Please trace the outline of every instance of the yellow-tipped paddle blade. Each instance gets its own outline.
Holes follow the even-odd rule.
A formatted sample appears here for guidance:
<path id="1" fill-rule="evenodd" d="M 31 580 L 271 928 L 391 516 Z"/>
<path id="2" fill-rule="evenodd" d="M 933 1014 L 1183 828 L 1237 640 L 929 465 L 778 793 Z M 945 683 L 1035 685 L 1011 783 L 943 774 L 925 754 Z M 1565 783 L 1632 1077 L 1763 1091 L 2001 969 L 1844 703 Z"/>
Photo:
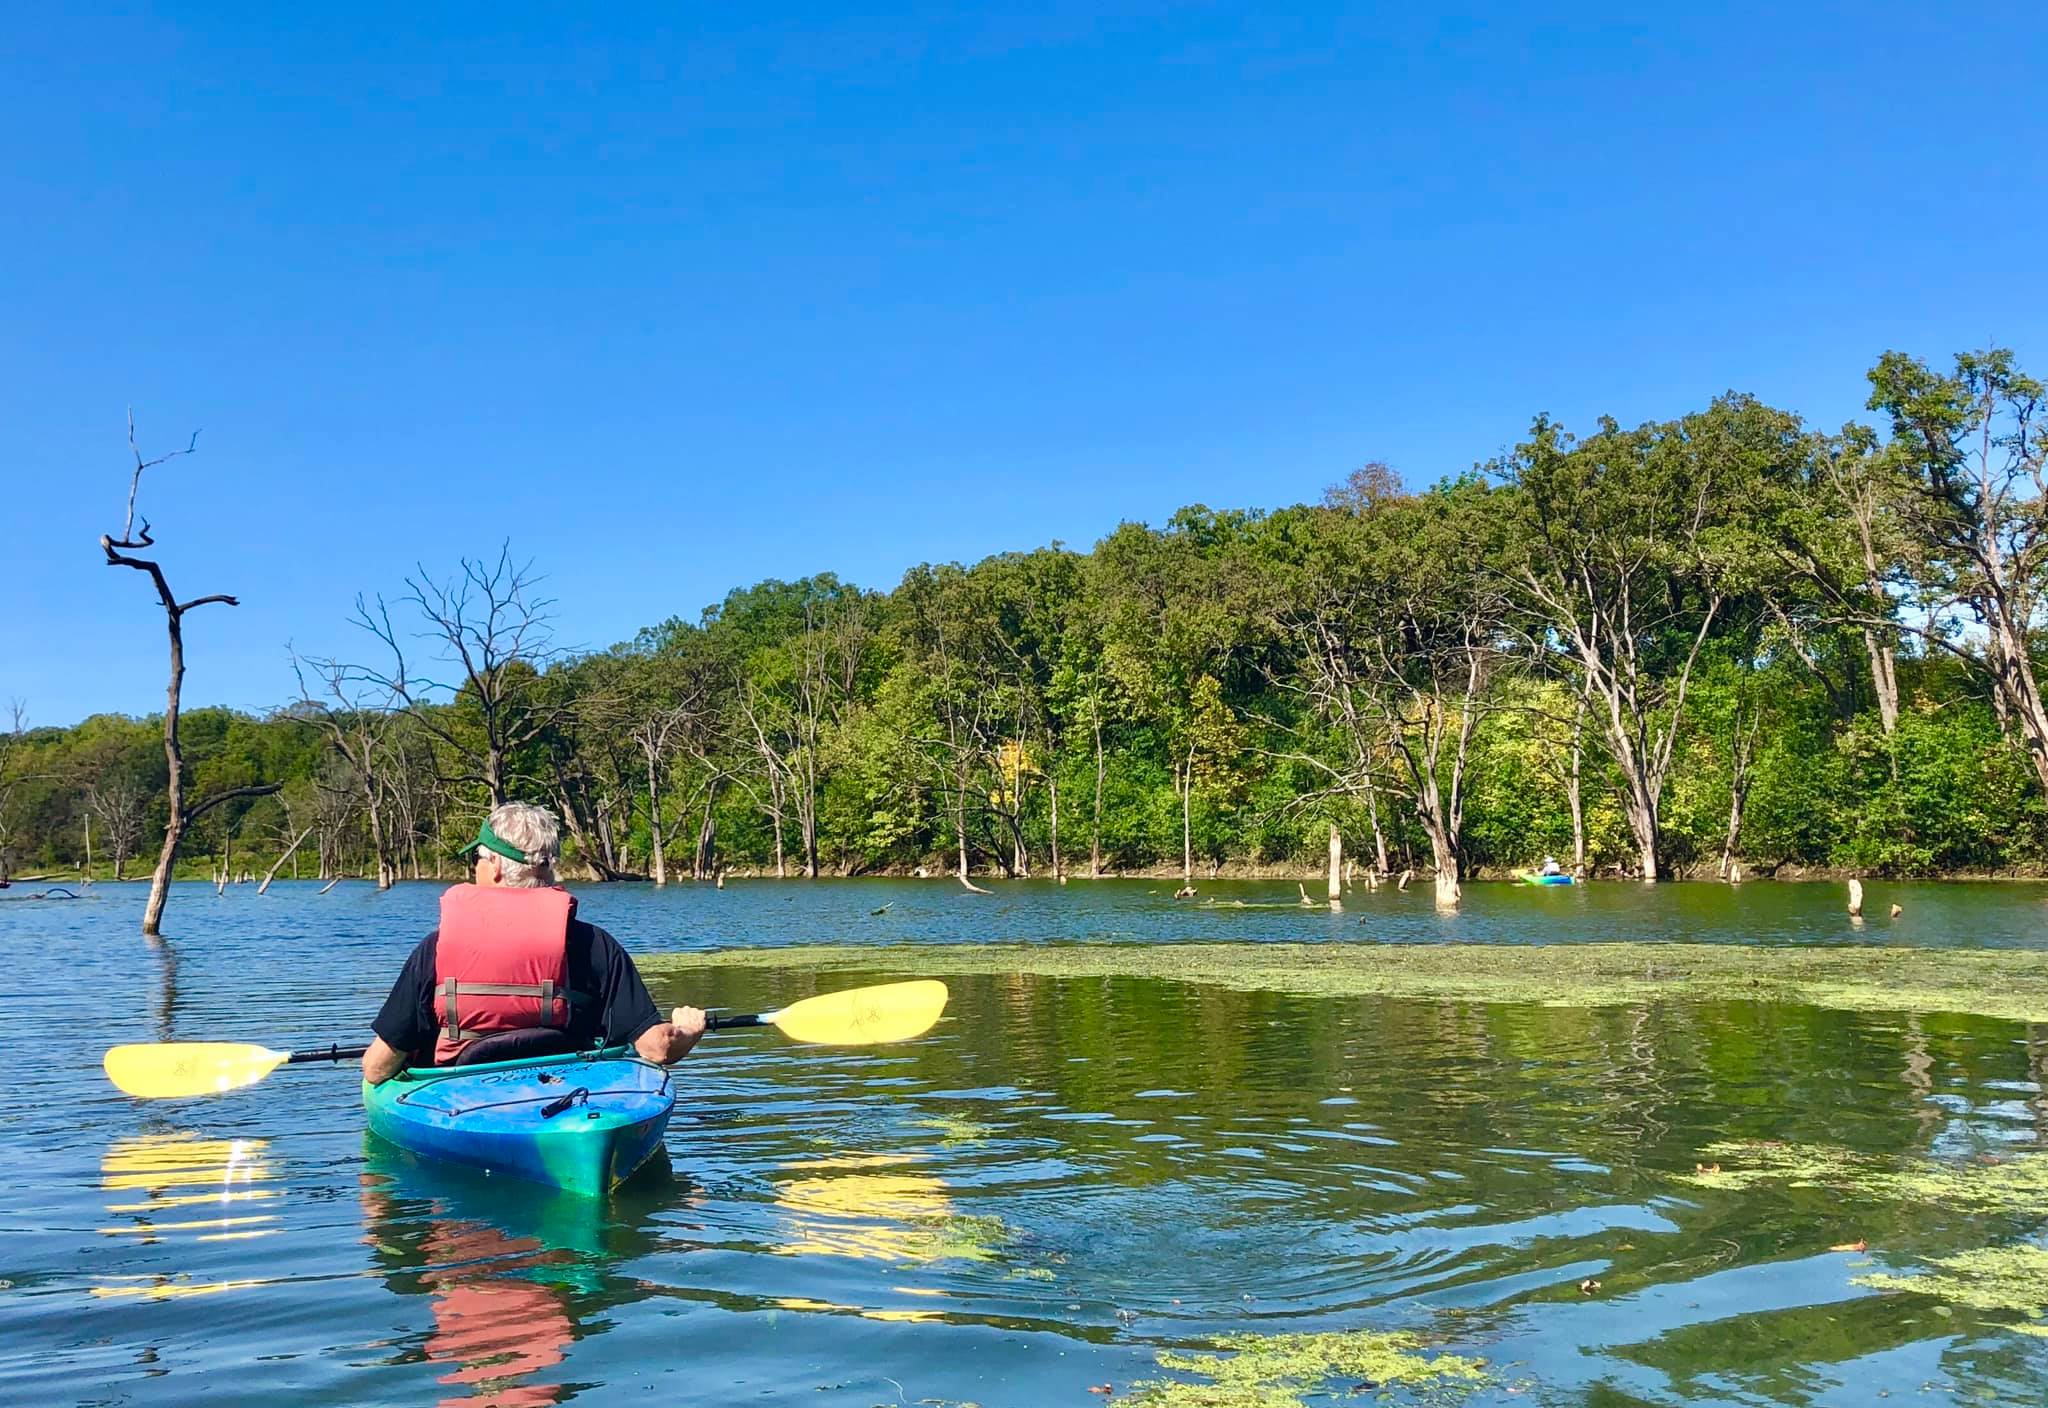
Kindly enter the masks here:
<path id="1" fill-rule="evenodd" d="M 122 1044 L 107 1051 L 103 1064 L 109 1080 L 125 1093 L 144 1098 L 173 1098 L 217 1093 L 256 1083 L 287 1059 L 289 1054 L 249 1043 L 199 1043 Z"/>
<path id="2" fill-rule="evenodd" d="M 938 1020 L 949 997 L 945 984 L 936 980 L 918 980 L 856 989 L 804 999 L 765 1018 L 794 1040 L 819 1044 L 860 1045 L 900 1041 L 923 1034 Z"/>

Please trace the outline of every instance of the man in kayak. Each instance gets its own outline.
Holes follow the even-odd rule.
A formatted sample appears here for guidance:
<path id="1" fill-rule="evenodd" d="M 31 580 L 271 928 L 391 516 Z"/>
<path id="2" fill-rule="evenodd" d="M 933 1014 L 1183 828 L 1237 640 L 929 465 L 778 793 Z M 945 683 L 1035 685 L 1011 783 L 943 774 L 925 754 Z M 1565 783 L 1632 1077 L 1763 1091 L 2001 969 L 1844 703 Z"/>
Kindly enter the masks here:
<path id="1" fill-rule="evenodd" d="M 440 899 L 440 925 L 415 947 L 372 1025 L 375 1036 L 362 1061 L 366 1080 L 379 1084 L 414 1062 L 441 1066 L 544 1055 L 603 1046 L 630 1046 L 644 1059 L 664 1066 L 684 1057 L 705 1031 L 705 1013 L 695 1007 L 681 1007 L 665 1022 L 630 957 L 608 932 L 575 916 L 575 902 L 555 881 L 560 826 L 551 811 L 524 803 L 507 803 L 491 811 L 466 853 L 474 854 L 472 883 L 453 886 Z"/>
<path id="2" fill-rule="evenodd" d="M 1561 866 L 1554 856 L 1546 856 L 1543 860 L 1540 872 L 1543 876 L 1554 876 L 1563 874 Z"/>

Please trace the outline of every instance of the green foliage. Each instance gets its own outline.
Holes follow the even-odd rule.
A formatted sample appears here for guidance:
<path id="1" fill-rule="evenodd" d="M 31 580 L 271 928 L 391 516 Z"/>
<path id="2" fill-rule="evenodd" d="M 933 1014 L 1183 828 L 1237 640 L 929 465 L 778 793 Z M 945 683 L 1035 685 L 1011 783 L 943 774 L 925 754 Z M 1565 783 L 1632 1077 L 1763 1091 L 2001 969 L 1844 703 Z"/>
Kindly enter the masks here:
<path id="1" fill-rule="evenodd" d="M 569 855 L 605 877 L 646 874 L 657 834 L 669 869 L 817 865 L 848 872 L 914 868 L 1046 869 L 1055 831 L 1068 869 L 1097 849 L 1110 870 L 1179 864 L 1184 825 L 1193 861 L 1318 864 L 1333 820 L 1354 856 L 1370 853 L 1373 809 L 1399 869 L 1445 860 L 1506 871 L 1573 848 L 1567 786 L 1576 752 L 1587 865 L 1598 874 L 1656 862 L 1712 872 L 1742 796 L 1736 855 L 1753 871 L 1787 863 L 1919 875 L 2048 865 L 2043 763 L 2029 762 L 2031 643 L 2048 567 L 2040 498 L 2026 487 L 2042 464 L 2041 388 L 1997 351 L 1959 357 L 1951 374 L 1891 353 L 1870 374 L 1891 438 L 1859 426 L 1816 436 L 1787 413 L 1732 394 L 1687 417 L 1576 437 L 1546 417 L 1493 468 L 1409 494 L 1384 466 L 1366 465 L 1320 503 L 1265 512 L 1183 507 L 1158 528 L 1125 522 L 1085 554 L 1057 546 L 911 570 L 891 593 L 863 591 L 828 574 L 736 588 L 694 621 L 673 615 L 610 650 L 570 659 L 509 654 L 493 679 L 516 688 L 518 724 L 495 723 L 507 790 L 553 804 L 569 822 Z M 331 747 L 306 704 L 266 717 L 195 707 L 182 718 L 191 797 L 276 781 L 282 793 L 209 810 L 192 830 L 192 853 L 267 851 L 312 828 L 322 870 L 367 869 L 373 813 L 392 853 L 431 875 L 485 806 L 486 705 L 472 685 L 388 719 L 368 760 Z M 99 718 L 0 736 L 0 873 L 79 865 L 92 808 L 115 817 L 137 793 L 143 817 L 130 859 L 151 854 L 163 827 L 164 766 L 156 719 Z M 1897 726 L 1879 709 L 1879 647 L 1896 659 Z"/>

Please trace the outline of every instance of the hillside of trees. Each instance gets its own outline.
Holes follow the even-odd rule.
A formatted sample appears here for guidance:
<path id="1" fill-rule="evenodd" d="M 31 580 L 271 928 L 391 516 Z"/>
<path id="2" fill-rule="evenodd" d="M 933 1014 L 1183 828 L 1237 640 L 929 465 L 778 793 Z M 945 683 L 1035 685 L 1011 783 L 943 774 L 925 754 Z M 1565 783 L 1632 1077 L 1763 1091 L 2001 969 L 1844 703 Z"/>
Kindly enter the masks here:
<path id="1" fill-rule="evenodd" d="M 397 878 L 454 874 L 449 858 L 493 799 L 542 799 L 565 817 L 571 874 L 667 882 L 728 869 L 791 875 L 930 869 L 977 876 L 1320 865 L 1333 821 L 1362 863 L 1433 876 L 1451 901 L 1460 878 L 1552 854 L 1593 874 L 1655 877 L 1826 865 L 1894 875 L 2037 869 L 2047 860 L 2048 720 L 2033 656 L 2047 556 L 2038 385 L 1995 350 L 1938 369 L 1895 352 L 1870 371 L 1875 426 L 1819 432 L 1792 414 L 1734 394 L 1676 420 L 1574 434 L 1543 418 L 1511 454 L 1412 493 L 1385 466 L 1366 466 L 1319 503 L 1268 511 L 1183 508 L 1158 528 L 1127 522 L 1085 553 L 1052 547 L 912 570 L 890 591 L 863 590 L 825 574 L 740 588 L 696 619 L 672 618 L 601 654 L 558 654 L 534 570 L 508 552 L 365 597 L 352 659 L 296 659 L 274 714 L 187 708 L 181 726 L 192 794 L 282 783 L 197 816 L 184 842 L 192 873 L 261 871 L 302 837 L 301 873 Z M 78 874 L 90 835 L 97 875 L 146 873 L 165 819 L 166 765 L 157 720 L 107 716 L 0 736 L 0 874 Z"/>

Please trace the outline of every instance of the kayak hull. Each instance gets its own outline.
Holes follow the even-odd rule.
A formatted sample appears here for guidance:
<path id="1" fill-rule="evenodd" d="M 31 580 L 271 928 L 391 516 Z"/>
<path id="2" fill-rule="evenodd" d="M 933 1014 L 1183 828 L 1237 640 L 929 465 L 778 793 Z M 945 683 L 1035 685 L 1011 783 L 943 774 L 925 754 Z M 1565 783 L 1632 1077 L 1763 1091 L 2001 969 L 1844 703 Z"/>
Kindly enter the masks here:
<path id="1" fill-rule="evenodd" d="M 1577 883 L 1576 878 L 1570 874 L 1544 875 L 1532 872 L 1524 872 L 1519 877 L 1522 883 L 1540 886 L 1571 885 Z"/>
<path id="2" fill-rule="evenodd" d="M 676 1101 L 670 1073 L 661 1067 L 615 1052 L 404 1072 L 379 1085 L 364 1084 L 363 1097 L 370 1130 L 379 1137 L 418 1156 L 476 1168 L 585 1196 L 602 1196 L 641 1167 L 659 1149 Z"/>

